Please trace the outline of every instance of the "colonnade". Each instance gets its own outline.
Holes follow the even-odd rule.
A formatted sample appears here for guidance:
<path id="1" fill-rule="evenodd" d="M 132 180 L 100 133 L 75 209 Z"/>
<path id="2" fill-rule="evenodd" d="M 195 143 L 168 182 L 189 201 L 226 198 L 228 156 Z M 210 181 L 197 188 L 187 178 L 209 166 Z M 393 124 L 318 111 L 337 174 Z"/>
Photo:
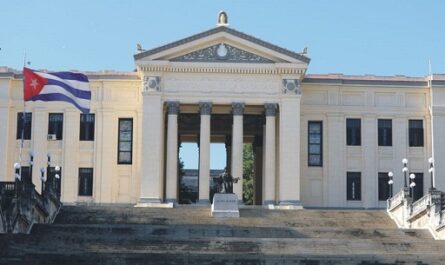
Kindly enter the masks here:
<path id="1" fill-rule="evenodd" d="M 275 103 L 264 104 L 266 119 L 264 134 L 264 149 L 263 153 L 265 162 L 263 167 L 262 192 L 263 204 L 273 204 L 276 200 L 276 132 L 276 113 L 278 105 Z M 167 112 L 166 167 L 166 195 L 165 197 L 167 202 L 177 202 L 178 198 L 178 137 L 178 117 L 180 108 L 180 102 L 176 101 L 166 101 Z M 212 102 L 199 102 L 200 122 L 199 153 L 199 203 L 206 204 L 210 203 L 209 192 L 210 170 L 210 161 L 211 125 L 210 121 L 212 110 Z M 235 178 L 239 178 L 238 184 L 234 184 L 234 192 L 242 202 L 243 188 L 243 138 L 244 134 L 243 125 L 243 120 L 245 104 L 241 102 L 233 102 L 232 107 L 233 122 L 232 131 L 232 135 L 226 139 L 226 145 L 230 146 L 230 153 L 227 154 L 230 162 L 230 173 Z M 228 139 L 232 143 L 227 143 Z"/>

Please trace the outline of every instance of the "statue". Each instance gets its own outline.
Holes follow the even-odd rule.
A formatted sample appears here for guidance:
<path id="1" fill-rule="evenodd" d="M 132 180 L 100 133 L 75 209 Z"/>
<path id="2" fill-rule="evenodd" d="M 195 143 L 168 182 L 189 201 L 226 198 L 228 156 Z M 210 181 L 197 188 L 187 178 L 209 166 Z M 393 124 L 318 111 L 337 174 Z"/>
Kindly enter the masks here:
<path id="1" fill-rule="evenodd" d="M 228 24 L 228 17 L 225 11 L 220 11 L 218 15 L 218 21 L 217 26 L 227 26 Z"/>
<path id="2" fill-rule="evenodd" d="M 233 183 L 237 183 L 239 179 L 240 178 L 235 178 L 227 172 L 227 168 L 225 168 L 223 173 L 216 177 L 214 177 L 214 180 L 217 185 L 217 193 L 233 193 Z"/>

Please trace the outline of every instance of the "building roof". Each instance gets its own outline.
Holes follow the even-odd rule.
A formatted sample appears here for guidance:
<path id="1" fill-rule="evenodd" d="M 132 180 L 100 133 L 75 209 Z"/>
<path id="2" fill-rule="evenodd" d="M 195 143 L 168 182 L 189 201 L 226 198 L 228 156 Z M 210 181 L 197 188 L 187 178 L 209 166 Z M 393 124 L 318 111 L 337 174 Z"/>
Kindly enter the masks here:
<path id="1" fill-rule="evenodd" d="M 136 72 L 118 71 L 111 70 L 89 71 L 69 70 L 75 72 L 81 72 L 86 75 L 87 75 L 90 80 L 109 79 L 115 80 L 119 79 L 134 80 L 139 80 L 140 78 Z M 22 71 L 3 66 L 0 66 L 0 77 L 11 77 L 17 79 L 22 79 Z M 53 72 L 46 69 L 38 69 L 38 71 L 45 72 Z"/>
<path id="2" fill-rule="evenodd" d="M 429 76 L 421 77 L 413 77 L 401 75 L 389 76 L 365 75 L 347 75 L 339 73 L 332 73 L 328 74 L 306 74 L 303 83 L 310 84 L 335 84 L 380 85 L 407 86 L 428 86 L 428 81 L 432 80 L 432 85 L 439 86 L 445 86 L 445 74 L 433 74 L 432 79 Z M 74 70 L 77 72 L 81 72 L 87 75 L 90 80 L 108 79 L 113 80 L 123 79 L 128 80 L 141 80 L 136 71 L 135 72 L 107 70 L 95 71 L 83 71 L 85 72 Z M 0 77 L 6 77 L 18 79 L 22 79 L 22 72 L 18 70 L 0 65 Z M 48 70 L 40 70 L 38 71 L 49 72 Z"/>
<path id="3" fill-rule="evenodd" d="M 348 75 L 340 74 L 334 73 L 336 74 L 309 74 L 304 77 L 303 83 L 317 83 L 338 84 L 377 85 L 385 85 L 408 86 L 428 86 L 428 77 L 410 77 L 402 75 L 388 76 L 364 75 Z"/>
<path id="4" fill-rule="evenodd" d="M 162 46 L 139 53 L 134 55 L 134 59 L 137 60 L 153 54 L 155 54 L 163 51 L 169 49 L 209 36 L 221 32 L 225 32 L 248 41 L 252 42 L 264 47 L 286 55 L 306 63 L 310 63 L 310 58 L 300 53 L 297 53 L 262 40 L 247 34 L 241 32 L 231 28 L 224 26 L 220 26 L 191 36 Z"/>

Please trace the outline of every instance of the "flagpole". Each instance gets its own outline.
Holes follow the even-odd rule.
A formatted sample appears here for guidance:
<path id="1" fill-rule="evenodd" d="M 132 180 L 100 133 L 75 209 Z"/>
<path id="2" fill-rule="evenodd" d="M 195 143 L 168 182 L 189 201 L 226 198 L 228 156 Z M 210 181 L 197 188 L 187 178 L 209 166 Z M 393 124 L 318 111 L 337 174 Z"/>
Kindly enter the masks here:
<path id="1" fill-rule="evenodd" d="M 433 91 L 432 84 L 434 76 L 432 71 L 432 67 L 431 60 L 430 58 L 428 64 L 429 68 L 429 76 L 428 85 L 430 92 L 430 106 L 431 126 L 431 147 L 432 145 L 431 151 L 431 155 L 434 161 L 435 156 L 434 139 L 434 119 L 432 106 L 433 104 Z M 432 180 L 431 187 L 435 187 L 435 175 L 434 173 Z"/>
<path id="2" fill-rule="evenodd" d="M 20 166 L 22 166 L 22 153 L 24 146 L 24 137 L 26 122 L 26 110 L 25 91 L 25 76 L 24 71 L 23 71 L 26 66 L 26 50 L 24 53 L 23 70 L 22 69 L 23 88 L 23 106 L 22 121 L 21 140 L 19 156 L 19 162 Z M 21 175 L 21 168 L 20 169 L 20 177 Z"/>

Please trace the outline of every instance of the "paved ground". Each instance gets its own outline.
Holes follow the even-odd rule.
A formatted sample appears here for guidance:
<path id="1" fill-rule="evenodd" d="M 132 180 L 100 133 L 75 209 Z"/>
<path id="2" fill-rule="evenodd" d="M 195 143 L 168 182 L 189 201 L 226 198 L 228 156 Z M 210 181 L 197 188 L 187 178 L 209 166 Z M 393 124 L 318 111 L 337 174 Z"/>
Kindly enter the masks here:
<path id="1" fill-rule="evenodd" d="M 384 211 L 308 210 L 287 211 L 255 209 L 251 208 L 241 209 L 241 219 L 215 219 L 210 216 L 210 209 L 189 207 L 170 209 L 160 209 L 117 207 L 64 207 L 53 225 L 35 225 L 31 235 L 0 235 L 0 264 L 445 264 L 445 242 L 433 240 L 428 231 L 421 230 L 409 231 L 399 230 Z"/>

